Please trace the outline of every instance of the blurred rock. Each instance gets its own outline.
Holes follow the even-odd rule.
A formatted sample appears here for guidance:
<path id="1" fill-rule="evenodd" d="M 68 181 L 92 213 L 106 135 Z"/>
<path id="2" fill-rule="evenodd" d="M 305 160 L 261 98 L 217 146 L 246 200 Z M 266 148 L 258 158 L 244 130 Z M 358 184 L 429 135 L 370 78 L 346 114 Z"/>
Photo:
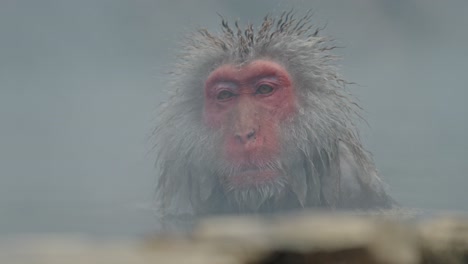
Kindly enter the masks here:
<path id="1" fill-rule="evenodd" d="M 190 235 L 161 235 L 141 241 L 106 241 L 73 236 L 67 237 L 60 236 L 22 237 L 3 239 L 0 245 L 0 263 L 48 264 L 69 263 L 99 263 L 103 264 L 128 263 L 137 264 L 150 263 L 225 264 L 314 263 L 358 263 L 407 264 L 430 263 L 468 263 L 468 216 L 453 216 L 411 221 L 419 214 L 400 211 L 375 213 L 308 213 L 280 216 L 249 216 L 212 218 L 203 220 Z"/>

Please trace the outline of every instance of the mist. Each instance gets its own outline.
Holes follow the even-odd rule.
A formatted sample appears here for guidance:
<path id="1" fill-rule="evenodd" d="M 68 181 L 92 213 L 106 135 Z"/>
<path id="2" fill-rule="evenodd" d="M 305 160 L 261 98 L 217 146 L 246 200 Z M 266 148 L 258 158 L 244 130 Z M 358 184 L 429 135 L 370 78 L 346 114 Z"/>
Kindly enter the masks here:
<path id="1" fill-rule="evenodd" d="M 348 86 L 363 108 L 368 125 L 363 124 L 361 137 L 367 149 L 371 151 L 391 195 L 402 205 L 437 212 L 468 211 L 468 205 L 468 161 L 468 117 L 468 87 L 464 79 L 468 65 L 468 20 L 466 13 L 468 1 L 402 0 L 226 1 L 87 0 L 77 1 L 61 0 L 5 0 L 0 3 L 0 236 L 30 233 L 83 233 L 100 236 L 143 236 L 157 230 L 153 206 L 156 182 L 155 159 L 150 138 L 158 113 L 157 106 L 167 97 L 167 73 L 175 61 L 179 44 L 184 34 L 200 27 L 217 30 L 220 23 L 218 13 L 231 20 L 258 23 L 267 12 L 275 14 L 294 8 L 299 12 L 312 8 L 317 26 L 326 26 L 322 34 L 333 36 L 341 48 L 337 52 L 342 58 L 341 73 L 347 80 L 356 84 Z"/>

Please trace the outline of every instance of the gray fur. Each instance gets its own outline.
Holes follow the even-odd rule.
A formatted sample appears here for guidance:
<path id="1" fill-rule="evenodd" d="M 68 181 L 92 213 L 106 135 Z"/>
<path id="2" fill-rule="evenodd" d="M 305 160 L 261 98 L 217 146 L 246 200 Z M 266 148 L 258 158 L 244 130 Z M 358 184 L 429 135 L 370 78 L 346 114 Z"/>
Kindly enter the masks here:
<path id="1" fill-rule="evenodd" d="M 197 215 L 217 213 L 276 211 L 306 207 L 346 208 L 363 208 L 390 207 L 394 203 L 385 192 L 369 154 L 362 147 L 354 120 L 359 119 L 359 108 L 344 90 L 345 81 L 338 75 L 334 62 L 337 58 L 329 52 L 335 48 L 326 37 L 319 36 L 319 30 L 313 30 L 310 13 L 298 19 L 289 11 L 278 18 L 267 16 L 257 30 L 250 24 L 243 29 L 236 23 L 233 29 L 222 19 L 222 33 L 216 34 L 203 29 L 188 37 L 180 59 L 173 73 L 171 86 L 173 94 L 161 108 L 160 120 L 154 132 L 156 143 L 158 177 L 157 201 L 162 215 Z M 283 157 L 262 166 L 284 171 L 285 175 L 273 184 L 239 190 L 222 184 L 223 179 L 239 169 L 220 159 L 221 131 L 212 131 L 202 124 L 204 82 L 209 73 L 221 65 L 228 63 L 242 65 L 260 58 L 274 61 L 285 67 L 292 77 L 297 96 L 298 114 L 286 122 L 281 129 Z"/>

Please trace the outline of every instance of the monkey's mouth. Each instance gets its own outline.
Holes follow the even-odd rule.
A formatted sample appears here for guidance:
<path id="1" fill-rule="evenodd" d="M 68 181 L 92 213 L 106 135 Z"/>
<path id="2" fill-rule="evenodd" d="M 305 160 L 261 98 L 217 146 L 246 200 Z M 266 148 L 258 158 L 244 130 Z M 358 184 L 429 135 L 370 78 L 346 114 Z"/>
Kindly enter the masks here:
<path id="1" fill-rule="evenodd" d="M 247 187 L 251 187 L 260 186 L 265 184 L 270 183 L 278 179 L 281 175 L 279 171 L 267 169 L 269 170 L 254 168 L 245 168 L 240 170 L 229 175 L 228 180 L 232 186 L 238 188 Z"/>

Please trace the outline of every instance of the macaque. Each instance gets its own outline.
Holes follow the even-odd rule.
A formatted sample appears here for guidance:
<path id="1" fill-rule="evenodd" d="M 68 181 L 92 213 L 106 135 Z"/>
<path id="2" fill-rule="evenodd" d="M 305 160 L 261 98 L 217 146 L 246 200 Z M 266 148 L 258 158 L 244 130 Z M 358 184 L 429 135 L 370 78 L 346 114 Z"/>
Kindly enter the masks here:
<path id="1" fill-rule="evenodd" d="M 177 65 L 172 73 L 171 89 L 173 93 L 169 100 L 161 106 L 160 119 L 154 133 L 156 144 L 158 176 L 157 201 L 162 217 L 195 217 L 220 214 L 255 213 L 272 213 L 309 208 L 350 209 L 365 209 L 388 208 L 394 206 L 394 200 L 387 194 L 371 158 L 360 142 L 356 125 L 360 108 L 343 89 L 347 82 L 340 77 L 334 64 L 336 57 L 330 53 L 335 47 L 312 26 L 310 13 L 297 19 L 290 11 L 276 18 L 267 15 L 258 29 L 250 24 L 244 28 L 236 22 L 233 28 L 222 18 L 220 33 L 213 33 L 203 29 L 188 37 Z"/>

